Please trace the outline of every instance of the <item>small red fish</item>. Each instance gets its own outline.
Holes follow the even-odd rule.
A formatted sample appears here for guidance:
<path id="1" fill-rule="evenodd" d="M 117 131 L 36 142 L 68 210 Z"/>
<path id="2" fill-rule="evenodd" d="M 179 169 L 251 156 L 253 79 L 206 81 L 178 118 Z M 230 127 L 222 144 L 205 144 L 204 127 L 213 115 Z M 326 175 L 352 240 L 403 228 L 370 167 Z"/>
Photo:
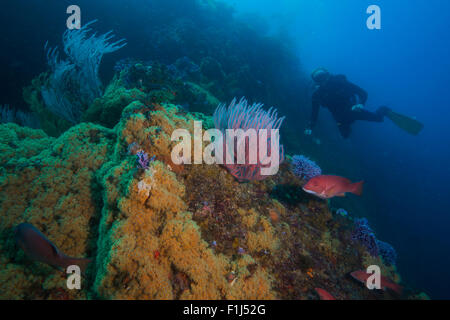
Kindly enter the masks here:
<path id="1" fill-rule="evenodd" d="M 402 294 L 403 288 L 402 286 L 385 277 L 381 275 L 380 277 L 381 287 L 384 290 L 389 289 L 400 295 Z M 355 271 L 350 274 L 353 278 L 366 285 L 367 281 L 367 280 L 372 274 L 368 273 L 364 270 L 357 270 L 359 271 Z"/>
<path id="2" fill-rule="evenodd" d="M 328 199 L 337 196 L 343 197 L 348 192 L 358 195 L 362 194 L 363 185 L 364 181 L 353 183 L 349 180 L 343 177 L 330 175 L 321 175 L 312 178 L 308 182 L 303 188 L 304 191 L 311 194 L 323 199 Z"/>
<path id="3" fill-rule="evenodd" d="M 319 288 L 315 288 L 316 293 L 319 295 L 321 301 L 322 300 L 336 300 L 330 293 L 323 289 Z"/>
<path id="4" fill-rule="evenodd" d="M 160 254 L 161 253 L 157 250 L 155 250 L 154 253 L 154 258 L 157 259 L 159 258 Z"/>
<path id="5" fill-rule="evenodd" d="M 65 270 L 69 265 L 78 265 L 83 273 L 84 273 L 88 265 L 91 261 L 91 259 L 69 257 L 58 250 L 56 246 L 41 233 L 37 228 L 30 224 L 26 223 L 21 223 L 14 229 L 16 243 L 20 246 L 28 257 L 32 260 L 42 262 L 57 268 Z"/>

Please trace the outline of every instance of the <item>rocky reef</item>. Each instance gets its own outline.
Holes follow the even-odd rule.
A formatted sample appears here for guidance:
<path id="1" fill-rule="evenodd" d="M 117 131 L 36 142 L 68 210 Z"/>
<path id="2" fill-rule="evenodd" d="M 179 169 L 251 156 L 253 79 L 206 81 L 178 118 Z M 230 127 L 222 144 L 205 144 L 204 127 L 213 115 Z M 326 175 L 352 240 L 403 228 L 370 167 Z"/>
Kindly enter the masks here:
<path id="1" fill-rule="evenodd" d="M 401 280 L 394 266 L 384 264 L 380 257 L 372 257 L 365 247 L 351 241 L 353 223 L 350 217 L 332 214 L 326 202 L 304 193 L 300 187 L 306 182 L 295 175 L 288 160 L 283 163 L 277 175 L 261 181 L 240 183 L 221 165 L 175 165 L 171 160 L 171 152 L 175 143 L 170 139 L 174 129 L 186 129 L 192 133 L 194 120 L 202 120 L 206 128 L 213 126 L 211 116 L 192 112 L 163 99 L 172 89 L 162 89 L 163 95 L 154 100 L 143 90 L 128 88 L 116 77 L 102 96 L 96 100 L 84 115 L 87 121 L 72 127 L 56 138 L 43 132 L 9 123 L 0 126 L 0 299 L 319 299 L 315 288 L 324 288 L 337 299 L 385 299 L 400 298 L 389 291 L 371 291 L 349 277 L 348 273 L 375 264 L 380 265 L 383 275 L 397 282 Z M 30 260 L 14 242 L 13 228 L 24 221 L 33 224 L 67 255 L 93 258 L 84 278 L 81 290 L 68 290 L 65 285 L 67 275 L 44 264 Z M 152 157 L 146 168 L 136 164 L 138 151 Z M 417 298 L 419 293 L 409 288 L 401 298 Z"/>

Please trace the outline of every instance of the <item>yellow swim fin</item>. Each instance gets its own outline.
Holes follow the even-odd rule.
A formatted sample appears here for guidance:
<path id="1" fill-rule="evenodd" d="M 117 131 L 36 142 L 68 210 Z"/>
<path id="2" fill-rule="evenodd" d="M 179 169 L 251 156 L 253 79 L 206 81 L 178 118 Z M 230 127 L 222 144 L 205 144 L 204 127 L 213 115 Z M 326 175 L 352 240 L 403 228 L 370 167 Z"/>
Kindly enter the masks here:
<path id="1" fill-rule="evenodd" d="M 386 116 L 398 127 L 410 134 L 415 135 L 419 134 L 422 129 L 423 129 L 424 125 L 420 122 L 414 119 L 404 115 L 391 111 L 389 111 Z"/>

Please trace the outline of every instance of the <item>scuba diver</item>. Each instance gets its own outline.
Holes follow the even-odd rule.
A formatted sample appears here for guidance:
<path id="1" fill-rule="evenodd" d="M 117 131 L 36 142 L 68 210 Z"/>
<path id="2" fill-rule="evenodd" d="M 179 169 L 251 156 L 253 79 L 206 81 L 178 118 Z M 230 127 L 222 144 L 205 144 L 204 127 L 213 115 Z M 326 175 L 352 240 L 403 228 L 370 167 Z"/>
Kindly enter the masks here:
<path id="1" fill-rule="evenodd" d="M 419 133 L 424 126 L 416 120 L 394 112 L 387 107 L 383 106 L 372 112 L 364 109 L 364 105 L 367 101 L 368 95 L 366 91 L 354 84 L 348 81 L 344 75 L 332 75 L 324 68 L 318 68 L 313 72 L 311 76 L 317 87 L 312 97 L 312 113 L 310 122 L 308 127 L 304 133 L 310 136 L 317 121 L 320 106 L 328 108 L 336 121 L 340 132 L 343 138 L 348 138 L 351 132 L 351 126 L 355 121 L 359 120 L 375 122 L 383 122 L 386 116 L 395 123 L 399 127 L 414 135 Z"/>

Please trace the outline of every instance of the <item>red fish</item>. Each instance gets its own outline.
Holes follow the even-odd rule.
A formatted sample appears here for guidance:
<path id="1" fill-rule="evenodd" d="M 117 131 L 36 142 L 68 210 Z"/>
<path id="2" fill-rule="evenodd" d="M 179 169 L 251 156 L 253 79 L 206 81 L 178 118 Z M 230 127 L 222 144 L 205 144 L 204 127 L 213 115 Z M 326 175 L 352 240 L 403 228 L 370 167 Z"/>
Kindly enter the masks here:
<path id="1" fill-rule="evenodd" d="M 315 288 L 316 293 L 319 295 L 321 301 L 322 300 L 336 300 L 330 293 L 323 289 L 319 288 Z"/>
<path id="2" fill-rule="evenodd" d="M 343 197 L 348 192 L 358 195 L 362 194 L 363 185 L 364 181 L 353 183 L 349 180 L 343 177 L 330 175 L 321 175 L 312 178 L 308 182 L 302 189 L 306 192 L 312 194 L 323 199 L 327 199 L 339 196 Z"/>
<path id="3" fill-rule="evenodd" d="M 402 294 L 403 288 L 402 286 L 385 277 L 381 275 L 380 277 L 381 287 L 384 290 L 389 289 L 400 295 Z M 367 283 L 367 279 L 373 274 L 368 273 L 364 270 L 359 270 L 351 273 L 351 276 L 355 279 L 365 284 Z"/>
<path id="4" fill-rule="evenodd" d="M 84 273 L 88 265 L 91 261 L 91 259 L 69 257 L 58 250 L 56 246 L 41 233 L 37 228 L 30 224 L 26 223 L 20 223 L 15 229 L 15 240 L 29 258 L 35 261 L 39 261 L 60 269 L 65 269 L 71 265 L 78 265 L 83 273 Z"/>

